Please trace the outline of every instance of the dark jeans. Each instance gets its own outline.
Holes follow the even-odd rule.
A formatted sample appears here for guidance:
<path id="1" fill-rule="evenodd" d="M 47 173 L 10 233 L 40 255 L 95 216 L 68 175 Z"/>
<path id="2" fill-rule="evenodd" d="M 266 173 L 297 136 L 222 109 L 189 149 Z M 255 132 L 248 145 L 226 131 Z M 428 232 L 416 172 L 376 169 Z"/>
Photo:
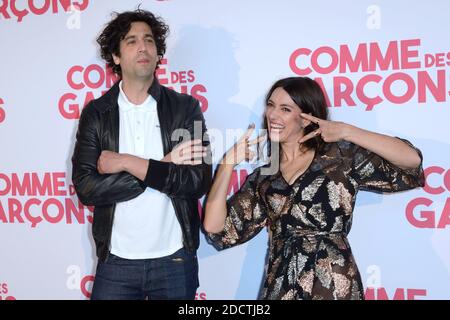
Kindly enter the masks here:
<path id="1" fill-rule="evenodd" d="M 173 254 L 165 257 L 150 259 L 142 259 L 132 260 L 121 258 L 111 254 L 105 262 L 98 262 L 91 298 L 93 300 L 116 300 L 129 299 L 133 300 L 154 299 L 158 300 L 169 299 L 194 299 L 199 284 L 198 279 L 198 261 L 195 253 L 190 254 L 183 248 Z"/>

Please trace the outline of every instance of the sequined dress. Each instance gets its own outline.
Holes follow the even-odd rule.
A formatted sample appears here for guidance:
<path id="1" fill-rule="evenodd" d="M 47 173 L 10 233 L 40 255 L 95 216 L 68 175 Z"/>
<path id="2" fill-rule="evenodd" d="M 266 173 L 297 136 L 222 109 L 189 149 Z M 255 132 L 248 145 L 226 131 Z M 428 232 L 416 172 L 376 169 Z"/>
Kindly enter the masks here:
<path id="1" fill-rule="evenodd" d="M 224 229 L 221 233 L 207 234 L 208 241 L 219 250 L 225 249 L 248 241 L 264 228 L 268 227 L 269 239 L 269 256 L 266 264 L 264 283 L 260 299 L 364 299 L 363 287 L 360 275 L 347 238 L 351 228 L 352 218 L 356 196 L 359 190 L 367 190 L 379 192 L 393 192 L 406 190 L 425 185 L 422 165 L 415 169 L 403 170 L 395 166 L 374 153 L 349 142 L 342 141 L 335 143 L 328 143 L 320 150 L 316 150 L 313 160 L 307 170 L 290 185 L 285 180 L 280 172 L 273 175 L 263 175 L 261 166 L 251 174 L 238 192 L 227 200 L 227 216 Z"/>

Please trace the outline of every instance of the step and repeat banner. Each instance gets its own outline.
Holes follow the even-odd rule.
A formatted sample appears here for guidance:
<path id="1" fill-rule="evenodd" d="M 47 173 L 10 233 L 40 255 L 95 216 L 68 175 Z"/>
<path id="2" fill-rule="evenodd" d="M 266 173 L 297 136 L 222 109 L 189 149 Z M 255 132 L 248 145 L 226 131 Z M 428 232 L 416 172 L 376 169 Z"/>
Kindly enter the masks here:
<path id="1" fill-rule="evenodd" d="M 426 182 L 425 188 L 390 195 L 361 192 L 357 201 L 349 240 L 362 275 L 367 299 L 450 299 L 450 33 L 450 3 L 446 0 L 423 1 L 383 0 L 376 1 L 230 0 L 112 0 L 1 0 L 0 6 L 0 300 L 21 299 L 89 299 L 97 263 L 91 234 L 92 208 L 82 205 L 75 194 L 71 178 L 71 158 L 80 112 L 87 103 L 109 89 L 117 79 L 106 67 L 100 56 L 95 40 L 114 11 L 135 10 L 138 5 L 162 17 L 171 28 L 167 52 L 157 73 L 161 83 L 198 99 L 207 122 L 216 161 L 250 123 L 261 124 L 264 95 L 276 79 L 289 76 L 308 76 L 317 80 L 325 90 L 331 117 L 370 130 L 408 139 L 423 151 Z M 268 245 L 267 231 L 263 230 L 255 239 L 238 247 L 218 252 L 202 238 L 199 250 L 200 281 L 196 299 L 257 299 L 261 284 Z M 236 167 L 229 189 L 229 196 L 238 189 L 257 164 L 245 164 Z"/>

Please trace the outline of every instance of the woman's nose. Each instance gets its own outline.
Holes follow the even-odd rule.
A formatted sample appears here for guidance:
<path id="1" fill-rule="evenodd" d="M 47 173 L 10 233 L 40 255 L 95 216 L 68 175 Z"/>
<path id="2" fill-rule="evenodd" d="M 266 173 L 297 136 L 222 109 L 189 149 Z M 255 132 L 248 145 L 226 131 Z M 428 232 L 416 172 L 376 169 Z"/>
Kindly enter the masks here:
<path id="1" fill-rule="evenodd" d="M 277 110 L 276 109 L 272 109 L 267 111 L 266 115 L 268 119 L 273 121 L 274 120 L 279 117 L 277 116 L 279 115 Z"/>

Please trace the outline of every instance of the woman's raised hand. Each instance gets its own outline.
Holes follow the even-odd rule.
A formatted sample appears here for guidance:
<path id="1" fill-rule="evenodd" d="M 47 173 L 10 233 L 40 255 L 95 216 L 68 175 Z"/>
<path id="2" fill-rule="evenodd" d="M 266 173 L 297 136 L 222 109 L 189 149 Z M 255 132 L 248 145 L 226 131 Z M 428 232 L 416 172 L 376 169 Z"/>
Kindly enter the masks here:
<path id="1" fill-rule="evenodd" d="M 257 139 L 249 140 L 249 139 L 255 129 L 255 124 L 250 124 L 247 130 L 244 134 L 233 146 L 225 155 L 223 159 L 223 164 L 235 166 L 245 160 L 250 161 L 255 157 L 256 153 L 250 150 L 250 146 L 257 144 L 263 141 L 267 137 L 264 134 L 256 138 Z"/>
<path id="2" fill-rule="evenodd" d="M 346 123 L 321 119 L 305 113 L 301 113 L 301 117 L 314 123 L 319 127 L 315 130 L 302 137 L 298 142 L 302 143 L 310 139 L 320 135 L 322 139 L 326 142 L 336 142 L 345 139 L 346 134 L 346 130 L 348 126 Z"/>

